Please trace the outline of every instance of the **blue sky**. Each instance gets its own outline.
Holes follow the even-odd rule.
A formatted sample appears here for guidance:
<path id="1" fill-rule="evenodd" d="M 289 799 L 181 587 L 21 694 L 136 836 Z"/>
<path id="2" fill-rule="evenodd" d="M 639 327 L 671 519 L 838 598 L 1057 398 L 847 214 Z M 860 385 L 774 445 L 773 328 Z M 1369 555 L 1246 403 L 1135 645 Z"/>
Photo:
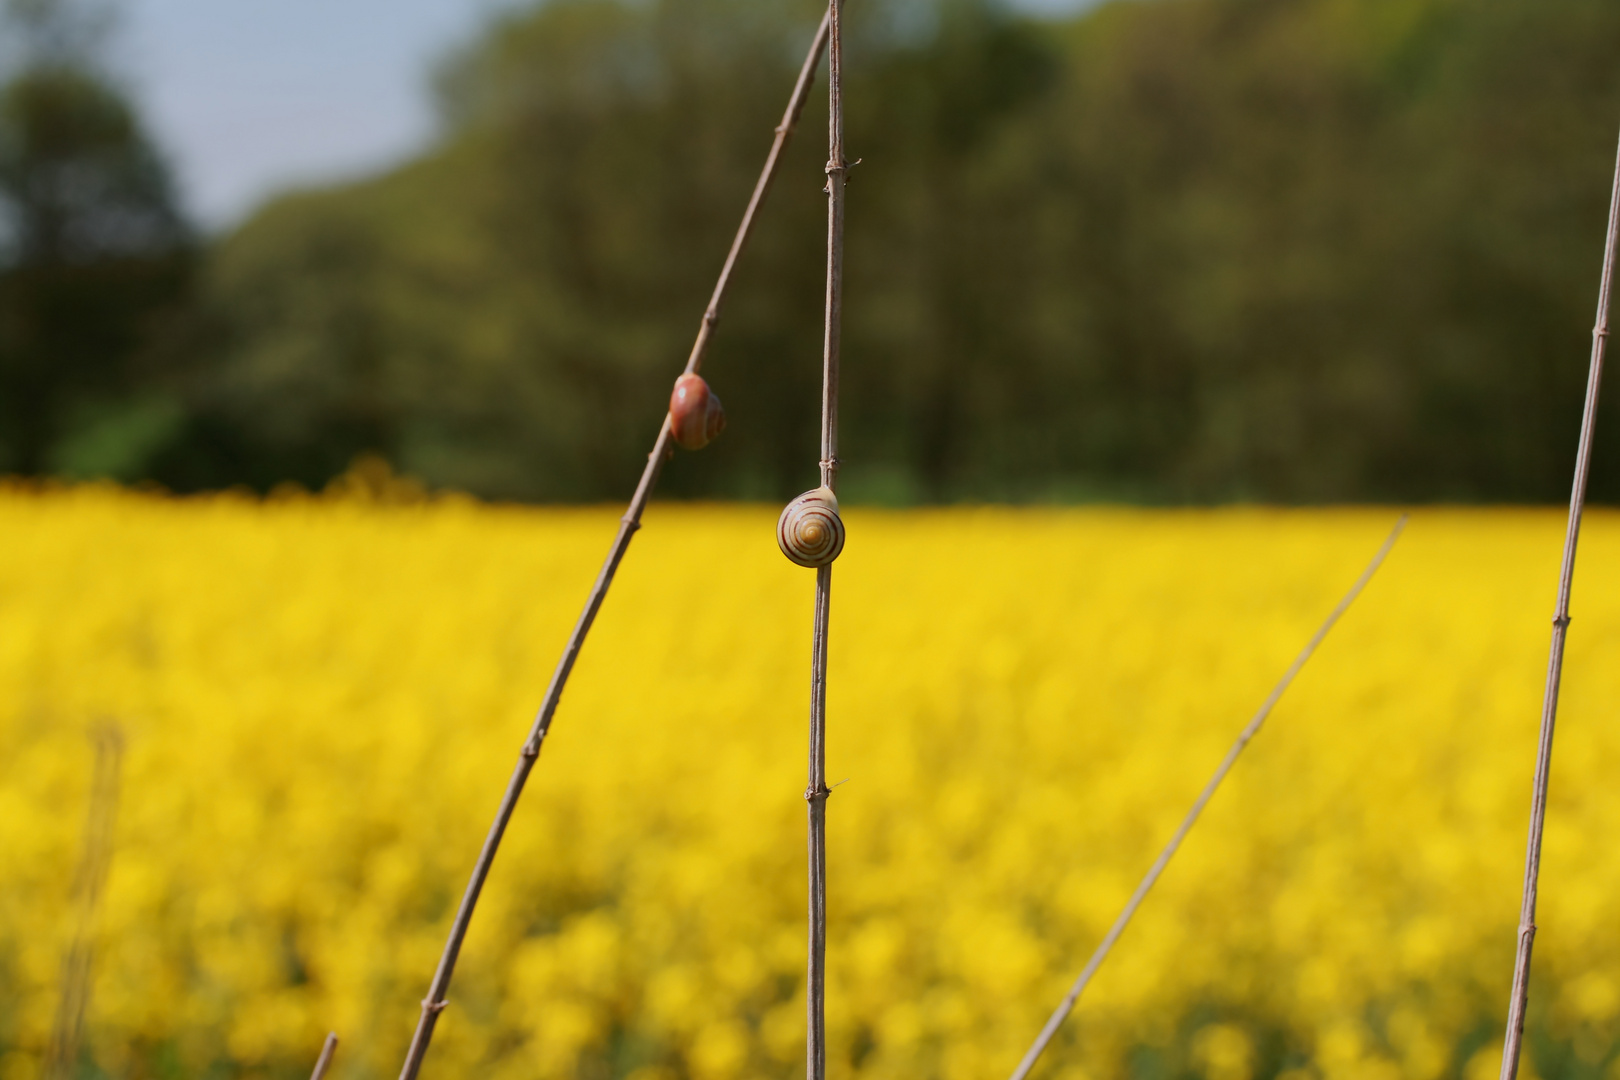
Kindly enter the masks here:
<path id="1" fill-rule="evenodd" d="M 387 167 L 419 150 L 431 136 L 433 120 L 425 76 L 433 60 L 469 37 L 495 12 L 517 0 L 125 0 L 116 54 L 159 140 L 176 165 L 187 206 L 204 228 L 229 227 L 276 190 L 358 176 Z M 1063 11 L 1083 6 L 1088 0 L 1018 0 L 1031 10 Z"/>

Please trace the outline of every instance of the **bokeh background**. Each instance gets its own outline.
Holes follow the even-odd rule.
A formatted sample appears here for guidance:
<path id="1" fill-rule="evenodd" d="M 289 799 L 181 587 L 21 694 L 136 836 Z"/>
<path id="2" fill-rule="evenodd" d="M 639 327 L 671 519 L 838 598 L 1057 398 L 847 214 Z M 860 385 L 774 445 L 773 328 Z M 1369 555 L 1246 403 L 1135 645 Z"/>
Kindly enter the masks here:
<path id="1" fill-rule="evenodd" d="M 1008 1072 L 1234 735 L 1393 522 L 1396 503 L 1417 508 L 1402 544 L 1242 762 L 1038 1074 L 1047 1080 L 1492 1080 L 1506 1000 L 1541 681 L 1620 114 L 1620 7 L 1611 0 L 1114 0 L 1102 3 L 858 0 L 848 6 L 850 198 L 841 482 L 852 537 L 838 568 L 831 674 L 832 880 L 832 1080 L 979 1080 Z M 329 1027 L 344 1036 L 336 1077 L 394 1076 L 474 850 L 656 428 L 820 11 L 814 0 L 489 0 L 260 6 L 198 0 L 0 0 L 0 1080 L 278 1080 L 303 1075 Z M 821 338 L 824 95 L 814 94 L 744 262 L 704 371 L 729 407 L 723 439 L 670 463 L 490 881 L 425 1078 L 743 1080 L 802 1068 L 802 765 L 811 587 L 771 539 L 779 502 L 814 483 Z M 1620 1080 L 1620 786 L 1620 518 L 1600 507 L 1588 518 L 1554 781 L 1525 1080 Z M 1620 393 L 1600 411 L 1593 497 L 1620 500 Z"/>
<path id="2" fill-rule="evenodd" d="M 453 911 L 549 675 L 620 510 L 498 507 L 378 482 L 336 495 L 173 499 L 87 486 L 50 495 L 0 492 L 0 775 L 0 1069 L 8 1079 L 305 1077 L 327 1029 L 343 1037 L 335 1077 L 396 1077 Z M 829 683 L 829 1077 L 998 1080 L 1012 1069 L 1244 723 L 1380 542 L 1396 515 L 1379 510 L 1004 508 L 849 509 L 850 540 L 835 569 Z M 1054 1080 L 1495 1080 L 1512 964 L 1531 766 L 1563 514 L 1548 510 L 1419 510 L 1386 564 L 1254 741 L 1034 1075 Z M 804 751 L 812 576 L 778 554 L 770 505 L 692 507 L 655 503 L 588 644 L 487 885 L 423 1077 L 564 1080 L 742 1080 L 803 1075 Z M 1612 849 L 1620 818 L 1620 515 L 1590 517 L 1553 778 L 1525 1080 L 1613 1080 L 1620 1068 L 1620 863 Z M 64 1007 L 83 1007 L 76 1071 L 44 1071 Z M 93 747 L 107 724 L 124 740 L 119 786 L 108 796 Z M 99 895 L 84 886 L 101 832 L 110 832 Z M 66 959 L 89 952 L 90 974 L 75 985 Z"/>
<path id="3" fill-rule="evenodd" d="M 1620 9 L 1602 0 L 1152 0 L 1044 15 L 979 0 L 869 0 L 851 8 L 850 147 L 861 160 L 850 210 L 844 453 L 849 499 L 897 504 L 968 500 L 1558 501 L 1567 489 L 1620 103 Z M 290 193 L 203 228 L 192 220 L 111 30 L 90 0 L 10 0 L 0 142 L 0 473 L 150 480 L 179 491 L 294 481 L 318 488 L 368 450 L 433 485 L 501 499 L 588 501 L 622 497 L 632 484 L 814 25 L 814 1 L 550 2 L 489 10 L 420 72 L 436 114 L 422 151 L 368 178 Z M 780 499 L 804 488 L 815 426 L 825 98 L 816 94 L 744 266 L 707 371 L 731 411 L 728 435 L 697 468 L 672 470 L 669 494 Z M 1595 495 L 1620 496 L 1620 443 L 1600 440 Z M 232 139 L 259 144 L 250 113 Z M 326 40 L 312 19 L 308 52 Z"/>

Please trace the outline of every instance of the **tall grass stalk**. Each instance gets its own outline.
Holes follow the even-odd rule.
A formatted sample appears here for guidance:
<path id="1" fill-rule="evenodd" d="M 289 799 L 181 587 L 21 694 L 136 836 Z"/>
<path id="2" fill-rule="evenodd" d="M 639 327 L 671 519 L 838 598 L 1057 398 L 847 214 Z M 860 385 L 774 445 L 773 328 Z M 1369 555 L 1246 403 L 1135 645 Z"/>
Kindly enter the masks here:
<path id="1" fill-rule="evenodd" d="M 62 984 L 43 1076 L 50 1080 L 65 1080 L 78 1074 L 80 1048 L 85 1015 L 90 997 L 94 947 L 102 897 L 114 850 L 114 830 L 121 788 L 124 741 L 122 730 L 114 723 L 102 723 L 93 729 L 94 761 L 89 805 L 82 848 L 73 886 L 75 931 L 63 964 Z"/>
<path id="2" fill-rule="evenodd" d="M 807 799 L 808 815 L 808 918 L 806 1080 L 825 1080 L 826 805 L 829 794 L 825 769 L 826 717 L 826 673 L 832 567 L 828 564 L 817 568 L 815 592 Z M 835 491 L 838 471 L 838 391 L 840 356 L 845 197 L 848 165 L 845 161 L 842 93 L 841 0 L 832 0 L 828 10 L 829 156 L 827 167 L 828 225 L 820 468 L 822 486 Z"/>
<path id="3" fill-rule="evenodd" d="M 330 1032 L 326 1037 L 323 1047 L 313 1070 L 311 1080 L 323 1080 L 333 1060 L 339 1040 L 335 1032 Z"/>
<path id="4" fill-rule="evenodd" d="M 1547 803 L 1552 748 L 1565 645 L 1569 623 L 1574 563 L 1585 501 L 1606 343 L 1617 243 L 1620 239 L 1620 155 L 1617 155 L 1588 377 L 1557 596 L 1536 760 L 1514 973 L 1500 1074 L 1501 1080 L 1515 1080 L 1520 1059 L 1528 995 L 1542 843 Z"/>
<path id="5" fill-rule="evenodd" d="M 401 1080 L 413 1080 L 418 1074 L 440 1014 L 445 1008 L 452 975 L 475 908 L 507 826 L 539 754 L 561 696 L 585 640 L 635 532 L 663 467 L 673 448 L 670 423 L 667 413 L 638 485 L 608 553 L 558 663 L 474 867 L 427 994 L 400 1076 Z M 698 372 L 715 328 L 737 262 L 754 226 L 756 215 L 771 187 L 782 153 L 797 124 L 829 36 L 830 12 L 822 21 L 802 67 L 772 145 L 719 276 L 685 368 L 686 374 Z"/>
<path id="6" fill-rule="evenodd" d="M 1355 601 L 1383 563 L 1408 522 L 1404 513 L 1355 583 L 1318 628 L 1235 741 L 1175 832 L 1137 887 L 1099 945 L 1012 1074 L 1011 1080 L 1025 1080 L 1142 904 L 1246 746 L 1258 732 L 1273 709 L 1332 628 Z"/>

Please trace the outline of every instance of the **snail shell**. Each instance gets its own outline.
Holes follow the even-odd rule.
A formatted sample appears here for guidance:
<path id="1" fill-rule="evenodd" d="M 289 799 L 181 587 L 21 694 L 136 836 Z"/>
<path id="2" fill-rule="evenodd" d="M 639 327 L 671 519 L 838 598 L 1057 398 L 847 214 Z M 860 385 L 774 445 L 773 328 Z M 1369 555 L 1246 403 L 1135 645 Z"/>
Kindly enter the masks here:
<path id="1" fill-rule="evenodd" d="M 842 551 L 845 541 L 845 527 L 839 515 L 836 497 L 831 490 L 823 486 L 795 498 L 784 509 L 778 521 L 777 536 L 780 549 L 793 562 L 801 566 L 814 568 L 831 564 Z"/>
<path id="2" fill-rule="evenodd" d="M 677 444 L 688 450 L 700 450 L 721 433 L 725 425 L 725 415 L 720 401 L 702 377 L 695 374 L 684 374 L 676 380 L 670 401 L 669 411 L 672 435 Z"/>

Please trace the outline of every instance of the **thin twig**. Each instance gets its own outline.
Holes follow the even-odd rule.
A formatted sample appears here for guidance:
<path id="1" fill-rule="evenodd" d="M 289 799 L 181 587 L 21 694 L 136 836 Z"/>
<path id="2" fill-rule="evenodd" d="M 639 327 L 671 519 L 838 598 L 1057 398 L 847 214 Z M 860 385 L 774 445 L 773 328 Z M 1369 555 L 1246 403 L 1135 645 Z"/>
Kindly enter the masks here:
<path id="1" fill-rule="evenodd" d="M 1170 840 L 1144 877 L 1079 975 L 1013 1073 L 1012 1080 L 1024 1080 L 1072 1010 L 1095 974 L 1245 748 L 1259 730 L 1285 692 L 1332 628 L 1365 588 L 1382 564 L 1406 525 L 1407 516 L 1403 514 L 1364 571 L 1300 652 L 1231 747 Z"/>
<path id="2" fill-rule="evenodd" d="M 335 1032 L 329 1032 L 326 1038 L 321 1052 L 315 1065 L 312 1075 L 311 1080 L 323 1080 L 333 1060 L 339 1040 Z"/>
<path id="3" fill-rule="evenodd" d="M 571 671 L 643 514 L 665 462 L 672 452 L 672 434 L 667 413 L 638 485 L 551 680 L 470 877 L 430 987 L 400 1075 L 401 1080 L 415 1080 L 430 1043 L 439 1014 L 446 1008 L 449 984 L 476 905 L 508 823 L 536 761 Z M 720 275 L 685 367 L 686 373 L 695 373 L 701 366 L 736 264 L 754 226 L 756 214 L 770 188 L 784 148 L 797 124 L 829 35 L 829 17 L 824 17 L 809 51 Z"/>
<path id="4" fill-rule="evenodd" d="M 808 811 L 808 920 L 806 1080 L 824 1080 L 826 1063 L 825 1008 L 826 887 L 826 803 L 830 792 L 825 781 L 827 647 L 830 611 L 831 564 L 817 567 L 814 617 L 807 801 Z M 844 151 L 842 81 L 841 12 L 844 0 L 832 0 L 828 11 L 829 157 L 827 165 L 828 227 L 820 470 L 823 487 L 837 490 L 838 388 L 840 356 L 844 218 L 847 166 Z"/>
<path id="5" fill-rule="evenodd" d="M 1541 850 L 1547 803 L 1551 756 L 1571 598 L 1575 557 L 1585 501 L 1608 327 L 1611 293 L 1620 234 L 1620 156 L 1617 156 L 1587 387 L 1559 583 L 1537 753 L 1513 983 L 1500 1074 L 1501 1080 L 1515 1080 L 1521 1053 L 1535 923 Z"/>
<path id="6" fill-rule="evenodd" d="M 68 1077 L 76 1074 L 84 1019 L 90 995 L 95 933 L 103 890 L 113 854 L 113 833 L 120 794 L 124 740 L 120 728 L 111 722 L 98 725 L 92 733 L 95 755 L 90 801 L 79 865 L 75 877 L 76 929 L 63 965 L 63 980 L 45 1072 L 49 1080 Z"/>
<path id="7" fill-rule="evenodd" d="M 780 157 L 799 120 L 828 40 L 831 9 L 822 19 L 802 67 L 783 118 L 775 130 L 775 138 L 713 292 L 685 370 L 689 374 L 699 370 L 731 280 L 732 272 L 753 229 L 756 215 L 772 185 Z"/>
<path id="8" fill-rule="evenodd" d="M 831 579 L 830 566 L 817 567 L 813 642 L 809 764 L 809 783 L 805 792 L 808 808 L 808 945 L 807 976 L 807 1080 L 823 1080 L 825 1073 L 826 821 L 826 802 L 831 792 L 825 784 L 825 711 L 827 640 Z"/>
<path id="9" fill-rule="evenodd" d="M 824 342 L 824 370 L 820 467 L 823 485 L 835 492 L 839 465 L 837 455 L 838 431 L 838 391 L 841 339 L 842 284 L 844 251 L 845 195 L 848 167 L 844 151 L 844 124 L 842 90 L 841 10 L 844 0 L 833 0 L 829 8 L 828 60 L 829 70 L 829 159 L 827 164 L 828 228 Z"/>

